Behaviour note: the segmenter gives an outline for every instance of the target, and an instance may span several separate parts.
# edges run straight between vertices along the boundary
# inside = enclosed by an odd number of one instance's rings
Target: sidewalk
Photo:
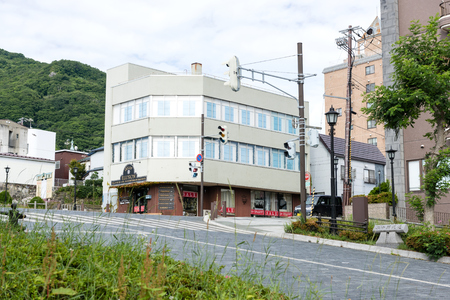
[[[224,218],[220,216],[213,221],[209,221],[210,224],[243,230],[259,235],[268,236],[276,238],[291,239],[302,242],[316,243],[326,245],[347,248],[357,250],[373,252],[383,254],[394,255],[408,258],[424,260],[428,261],[429,260],[426,254],[417,252],[397,249],[389,245],[385,244],[381,246],[354,243],[336,240],[332,240],[295,234],[285,233],[284,230],[284,225],[291,222],[291,218],[265,218],[243,217],[230,217]],[[443,257],[436,262],[450,264],[450,257]]]

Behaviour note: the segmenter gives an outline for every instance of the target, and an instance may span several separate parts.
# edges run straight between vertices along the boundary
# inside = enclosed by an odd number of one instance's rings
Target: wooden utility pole
[[[343,193],[344,201],[343,208],[345,205],[349,205],[349,200],[351,196],[352,184],[351,152],[351,139],[352,107],[351,103],[352,83],[352,63],[353,65],[352,56],[352,27],[350,24],[348,31],[348,41],[347,48],[348,52],[347,67],[347,93],[346,112],[345,135],[345,145],[346,149],[345,154],[345,174],[343,186]]]

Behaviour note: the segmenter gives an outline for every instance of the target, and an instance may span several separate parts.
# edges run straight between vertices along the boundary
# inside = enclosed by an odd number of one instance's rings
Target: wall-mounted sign
[[[44,173],[36,175],[37,179],[36,186],[36,196],[38,196],[42,198],[43,199],[47,199],[52,198],[53,182],[53,175],[50,171],[50,173]]]
[[[135,173],[134,166],[130,164],[129,164],[125,166],[123,173],[123,175],[121,175],[120,180],[111,181],[111,185],[120,185],[130,183],[138,182],[142,182],[147,180],[147,176],[144,176],[138,177],[137,173]]]
[[[129,204],[129,198],[127,197],[121,197],[119,200],[119,204]]]
[[[173,210],[174,208],[174,186],[160,186],[158,192],[158,209],[161,210]]]
[[[198,193],[197,192],[183,191],[183,197],[193,198],[197,198],[198,197]]]
[[[252,209],[251,212],[252,215],[257,215],[264,216],[264,210],[258,209]],[[265,213],[266,216],[278,216],[278,211],[274,211],[266,210]],[[290,217],[292,216],[292,212],[284,212],[280,211],[280,217]]]

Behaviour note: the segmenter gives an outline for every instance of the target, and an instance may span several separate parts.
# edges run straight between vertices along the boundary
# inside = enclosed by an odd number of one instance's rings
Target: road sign
[[[309,181],[310,179],[310,174],[311,173],[307,172],[305,174],[305,181]]]
[[[200,154],[198,154],[196,158],[197,162],[202,162],[203,158],[204,157]]]

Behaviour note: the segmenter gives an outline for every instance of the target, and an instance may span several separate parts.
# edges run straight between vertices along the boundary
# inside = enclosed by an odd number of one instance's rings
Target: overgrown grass
[[[0,227],[0,299],[7,299],[288,299],[290,298],[279,290],[274,290],[262,284],[243,279],[237,275],[221,275],[222,266],[217,266],[214,260],[203,259],[204,263],[200,263],[196,266],[170,258],[170,250],[163,244],[156,247],[154,242],[132,236],[116,234],[113,242],[105,240],[95,227],[89,232],[82,231],[80,225],[75,226],[68,223],[62,224],[62,229],[57,232],[43,223],[35,225],[34,229],[28,232],[21,232],[2,221]]]

